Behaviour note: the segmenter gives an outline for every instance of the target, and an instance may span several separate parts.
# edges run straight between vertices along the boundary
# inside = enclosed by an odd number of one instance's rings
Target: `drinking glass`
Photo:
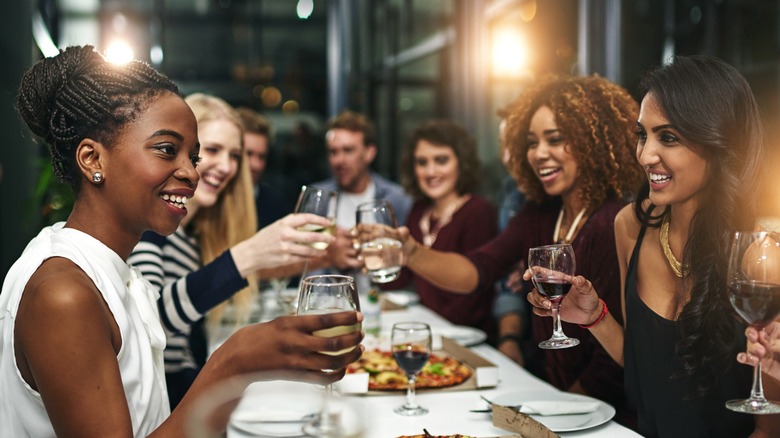
[[[736,232],[730,251],[727,282],[729,299],[736,312],[745,323],[760,330],[780,315],[780,243],[777,234],[766,232],[741,232]],[[754,369],[753,382],[750,397],[744,400],[731,400],[726,403],[727,408],[737,412],[753,414],[773,414],[780,413],[780,404],[765,399],[763,391],[760,361]]]
[[[401,269],[402,261],[402,244],[396,237],[397,220],[392,205],[388,201],[382,199],[360,204],[356,211],[357,244],[366,269],[372,280],[377,283],[386,283],[396,279]]]
[[[408,379],[408,387],[406,397],[406,403],[393,411],[398,414],[406,416],[415,416],[427,414],[429,410],[418,405],[415,400],[415,378],[429,360],[432,348],[432,337],[430,325],[420,322],[400,322],[393,325],[391,335],[391,348],[396,361],[406,374]]]
[[[304,225],[298,230],[305,231],[321,232],[327,234],[334,235],[335,229],[335,220],[337,209],[337,192],[312,186],[302,186],[294,212],[297,213],[312,213],[330,219],[331,225],[327,227],[322,227],[321,225],[309,224]],[[310,244],[313,248],[323,250],[327,248],[329,244],[325,242],[315,242]]]
[[[533,274],[532,280],[537,290],[552,303],[553,333],[550,339],[539,343],[539,347],[545,349],[561,349],[576,346],[581,342],[577,339],[568,337],[563,333],[559,314],[561,302],[571,287],[571,278],[575,272],[576,266],[574,252],[570,244],[556,244],[532,248],[529,251],[528,265]]]
[[[300,285],[298,315],[322,314],[346,311],[360,311],[359,300],[353,277],[338,275],[316,275],[305,278]],[[326,385],[322,408],[314,422],[304,427],[304,432],[310,435],[321,437],[338,436],[336,429],[339,423],[337,415],[329,409],[329,402],[332,397],[332,385]],[[334,337],[360,330],[360,324],[346,326],[337,326],[313,332],[314,336],[327,337]],[[339,351],[322,351],[321,353],[331,355],[338,355],[346,353],[352,349],[346,349]],[[330,372],[333,370],[323,370],[323,372]]]

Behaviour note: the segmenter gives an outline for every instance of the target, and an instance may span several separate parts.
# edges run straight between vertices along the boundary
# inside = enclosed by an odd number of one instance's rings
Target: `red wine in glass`
[[[553,303],[557,303],[562,300],[571,288],[571,283],[557,278],[543,278],[541,279],[536,279],[534,282],[539,293],[546,297]]]
[[[780,315],[780,241],[776,233],[752,232],[736,232],[730,249],[727,282],[729,299],[737,315],[747,324],[760,329]],[[780,414],[780,403],[768,400],[764,397],[760,361],[754,369],[753,382],[749,398],[742,400],[730,400],[726,402],[726,408],[738,412],[752,414]]]
[[[552,304],[551,312],[553,319],[553,333],[550,339],[539,343],[539,347],[545,349],[561,349],[575,346],[580,344],[578,339],[566,336],[562,328],[559,314],[561,302],[571,287],[570,277],[574,275],[576,266],[573,248],[568,244],[554,244],[529,249],[528,264],[529,268],[533,274],[532,278],[537,291],[548,298]]]
[[[431,354],[421,349],[416,349],[413,345],[409,350],[397,350],[393,352],[394,357],[399,366],[400,366],[407,375],[417,375],[422,369],[428,361]]]
[[[391,346],[394,357],[399,366],[403,369],[407,376],[408,380],[406,403],[393,410],[398,414],[406,416],[415,416],[427,414],[429,410],[418,405],[415,400],[415,380],[417,375],[428,361],[432,351],[432,337],[430,325],[420,322],[400,322],[393,325],[391,335]]]
[[[738,281],[733,283],[729,287],[729,291],[731,302],[736,311],[746,324],[760,328],[772,321],[780,314],[780,285],[771,283],[754,282],[746,281]]]

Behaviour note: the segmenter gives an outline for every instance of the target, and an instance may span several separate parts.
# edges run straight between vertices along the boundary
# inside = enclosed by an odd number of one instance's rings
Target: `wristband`
[[[501,345],[504,341],[511,340],[520,345],[520,344],[522,340],[520,336],[516,334],[503,334],[505,335],[501,335],[496,343],[496,347],[497,346]]]
[[[599,298],[599,300],[603,306],[602,311],[598,318],[593,322],[589,324],[586,325],[578,324],[580,328],[589,329],[595,326],[600,323],[607,314],[609,311],[607,306],[603,299]]]

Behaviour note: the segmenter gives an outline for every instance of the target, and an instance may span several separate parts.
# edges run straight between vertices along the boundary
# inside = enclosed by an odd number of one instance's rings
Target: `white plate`
[[[273,437],[298,437],[303,436],[302,430],[306,422],[298,421],[308,414],[316,413],[320,410],[323,397],[321,387],[297,382],[274,381],[253,383],[244,392],[238,406],[231,415],[226,438]],[[363,429],[363,423],[355,407],[336,394],[329,402],[330,410],[340,413],[341,429],[350,436],[357,436]],[[292,422],[279,422],[293,420]]]
[[[399,306],[411,306],[419,303],[419,295],[415,292],[411,291],[399,290],[395,290],[389,291],[382,292],[382,296],[387,300]]]
[[[583,430],[601,425],[612,419],[615,414],[615,408],[608,404],[592,397],[564,392],[552,393],[548,391],[526,391],[501,395],[492,398],[491,402],[506,406],[518,405],[529,401],[575,401],[598,402],[599,406],[594,412],[583,414],[549,416],[529,415],[533,418],[543,424],[554,432],[569,432]]]
[[[433,331],[435,335],[451,338],[459,344],[463,346],[472,346],[477,345],[483,342],[488,338],[485,332],[476,328],[468,326],[452,326],[448,327],[434,328]]]

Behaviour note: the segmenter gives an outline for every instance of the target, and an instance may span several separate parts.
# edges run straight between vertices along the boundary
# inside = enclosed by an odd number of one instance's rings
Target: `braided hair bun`
[[[118,65],[108,62],[91,45],[80,47],[69,47],[53,57],[44,59],[33,66],[23,77],[17,97],[17,109],[30,130],[50,146],[54,174],[77,191],[80,183],[75,162],[75,149],[83,138],[91,138],[110,146],[125,123],[133,121],[152,99],[165,92],[180,94],[175,84],[143,62],[135,61],[122,65]]]

